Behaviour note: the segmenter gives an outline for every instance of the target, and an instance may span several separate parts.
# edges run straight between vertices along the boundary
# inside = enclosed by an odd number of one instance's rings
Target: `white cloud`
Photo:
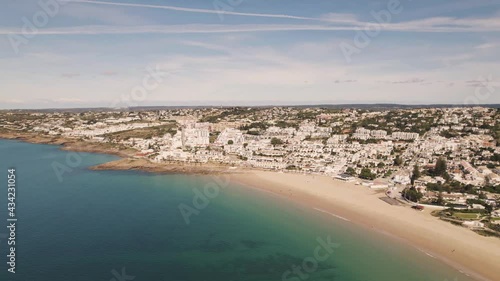
[[[111,24],[122,25],[140,25],[149,24],[149,21],[141,17],[126,13],[122,11],[115,8],[103,7],[98,7],[86,5],[78,4],[64,5],[61,10],[61,14],[69,16],[75,18],[83,20],[97,20],[98,22]]]
[[[315,18],[295,16],[292,15],[278,14],[248,13],[244,13],[225,10],[217,9],[206,9],[188,8],[175,6],[161,5],[138,4],[130,3],[122,3],[101,1],[81,0],[72,0],[71,2],[87,3],[91,4],[104,5],[119,6],[130,7],[145,8],[160,9],[176,11],[185,12],[197,13],[212,14],[218,14],[242,16],[253,17],[279,18],[289,19],[308,20],[320,20]]]
[[[354,25],[339,25],[299,24],[240,24],[234,25],[212,24],[189,24],[167,25],[147,25],[125,26],[93,25],[50,28],[39,29],[36,35],[78,35],[109,34],[140,34],[144,33],[163,34],[206,33],[230,33],[253,32],[292,31],[344,31],[353,30],[357,31],[361,29],[360,25],[366,25],[374,23],[367,23],[359,22]],[[390,31],[423,32],[500,32],[500,20],[497,18],[473,19],[433,18],[426,19],[414,21],[382,24],[380,25],[383,30]],[[0,28],[0,33],[5,35],[14,34],[22,35],[23,31],[18,28]]]
[[[500,73],[499,64],[495,61],[478,61],[476,57],[466,57],[462,55],[476,48],[474,42],[459,49],[441,45],[429,48],[421,46],[391,45],[398,50],[387,49],[387,57],[383,56],[374,43],[374,50],[365,52],[367,56],[359,63],[346,64],[343,60],[336,60],[329,52],[336,51],[336,39],[326,40],[322,42],[301,40],[297,43],[276,46],[249,44],[239,41],[220,41],[220,36],[204,37],[202,41],[168,39],[168,46],[172,48],[164,52],[152,54],[140,62],[114,59],[134,54],[138,49],[131,47],[133,39],[123,41],[123,48],[113,51],[106,46],[97,45],[89,54],[85,46],[78,46],[78,39],[64,52],[55,54],[46,52],[27,53],[20,58],[0,58],[0,93],[16,93],[16,98],[26,101],[23,107],[42,99],[39,106],[44,107],[69,106],[106,106],[124,94],[130,93],[131,89],[141,81],[145,74],[136,69],[143,70],[146,65],[159,63],[166,71],[174,70],[157,89],[150,94],[144,104],[166,104],[175,100],[193,104],[217,100],[232,101],[242,100],[248,103],[265,100],[270,100],[295,103],[308,99],[313,103],[324,101],[338,103],[342,101],[358,102],[445,103],[461,102],[468,95],[474,94],[465,81],[475,80],[479,74]],[[446,56],[457,63],[452,67],[421,68],[405,64],[404,58],[424,53],[427,60],[437,60]],[[215,56],[190,48],[181,48],[177,45],[203,48],[218,51]],[[165,46],[165,38],[142,42],[141,44]],[[81,73],[80,77],[72,79],[62,77],[61,73],[73,74]],[[30,84],[25,79],[28,70],[38,74],[30,77]],[[119,75],[100,75],[114,70],[120,70]],[[65,63],[50,64],[51,58],[58,58]],[[499,102],[498,97],[492,96],[486,102]],[[318,52],[322,60],[313,59]],[[96,54],[101,58],[94,62]],[[393,83],[381,83],[377,81],[389,81]],[[304,56],[297,55],[302,50]]]

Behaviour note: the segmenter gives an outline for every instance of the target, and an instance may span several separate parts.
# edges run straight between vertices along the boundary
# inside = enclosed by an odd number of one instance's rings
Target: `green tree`
[[[401,166],[403,162],[402,158],[398,155],[398,157],[397,155],[394,161],[394,165],[397,166]]]
[[[372,173],[370,169],[368,168],[363,168],[360,173],[359,177],[363,179],[367,179],[372,180],[376,178],[376,175]]]
[[[275,145],[279,145],[283,144],[283,141],[281,139],[273,137],[271,140],[271,143],[274,147]]]
[[[490,215],[492,211],[493,213],[493,209],[494,209],[492,205],[486,204],[484,206],[486,211],[487,211]]]
[[[354,168],[350,167],[348,167],[345,173],[349,175],[354,176],[356,175],[356,172]]]
[[[411,180],[411,185],[413,186],[416,179],[418,179],[421,175],[420,170],[418,164],[416,164],[413,169]]]
[[[228,143],[228,145],[230,145],[234,144],[234,141],[233,140],[229,140]]]
[[[491,156],[490,160],[493,161],[500,162],[500,154],[496,153],[492,156]]]
[[[413,202],[418,202],[423,196],[423,194],[421,193],[413,187],[412,187],[404,190],[404,197],[408,200],[412,201]]]
[[[435,165],[434,171],[434,175],[437,176],[442,176],[446,173],[447,167],[446,160],[440,157],[437,161]]]

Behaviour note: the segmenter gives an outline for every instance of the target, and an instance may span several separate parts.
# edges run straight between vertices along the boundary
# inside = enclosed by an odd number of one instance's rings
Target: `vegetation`
[[[483,190],[488,192],[500,194],[500,183],[499,185],[493,186],[494,185],[485,186],[483,189]]]
[[[282,145],[284,143],[281,139],[273,137],[271,140],[271,144],[274,146],[278,145]]]
[[[241,126],[240,129],[241,130],[245,130],[245,131],[253,129],[266,130],[270,125],[266,123],[262,122],[253,122],[253,123],[246,125]]]
[[[218,137],[220,133],[221,132],[210,132],[209,135],[209,143],[214,143]]]
[[[434,168],[431,173],[431,174],[435,176],[439,176],[446,177],[447,175],[447,165],[446,160],[441,157],[437,160],[437,161]]]
[[[348,167],[345,173],[352,176],[356,176],[356,172],[354,168],[350,167]]]
[[[360,173],[359,177],[363,179],[365,179],[372,180],[376,178],[376,174],[372,173],[370,169],[368,168],[363,168]]]
[[[403,162],[402,158],[398,155],[397,155],[394,161],[394,165],[397,166],[401,166]]]
[[[175,123],[172,124],[143,128],[129,130],[112,133],[106,134],[104,136],[115,141],[127,140],[131,138],[140,138],[149,139],[153,137],[162,137],[169,132],[171,135],[175,135],[177,131],[176,128],[177,127]]]
[[[206,116],[201,119],[200,122],[204,122],[217,123],[226,118],[232,117],[234,118],[239,117],[239,118],[255,113],[258,109],[254,108],[248,109],[250,108],[246,108],[234,107],[235,108],[230,108],[225,110],[219,114]]]
[[[423,196],[423,194],[413,187],[409,188],[406,188],[403,192],[404,199],[405,198],[413,202],[418,202]]]
[[[413,186],[416,179],[418,179],[421,175],[420,170],[418,164],[416,164],[413,169],[412,175],[411,178],[411,185]]]

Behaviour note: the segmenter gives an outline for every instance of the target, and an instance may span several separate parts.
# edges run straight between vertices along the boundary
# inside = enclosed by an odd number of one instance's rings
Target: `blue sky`
[[[0,11],[0,108],[87,107],[121,105],[226,105],[348,103],[397,103],[418,104],[441,103],[500,103],[500,0],[418,0],[359,1],[311,0],[207,0],[203,1],[127,0],[92,1],[60,0],[5,0]],[[162,77],[144,87],[145,79],[152,78],[149,69],[158,69]]]

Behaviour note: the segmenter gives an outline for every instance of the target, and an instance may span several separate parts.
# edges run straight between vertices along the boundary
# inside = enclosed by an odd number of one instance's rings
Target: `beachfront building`
[[[242,145],[245,141],[244,135],[243,134],[240,130],[231,128],[225,128],[220,134],[217,138],[214,144],[222,146],[229,145]]]
[[[356,178],[350,175],[346,174],[341,174],[334,176],[334,180],[335,179],[347,182],[353,182],[357,179]]]
[[[392,181],[397,184],[400,184],[407,185],[411,183],[411,173],[408,171],[397,171],[393,176]]]
[[[192,147],[207,147],[209,144],[209,130],[206,128],[183,128],[181,132],[182,142],[182,146],[185,147],[187,146]]]

